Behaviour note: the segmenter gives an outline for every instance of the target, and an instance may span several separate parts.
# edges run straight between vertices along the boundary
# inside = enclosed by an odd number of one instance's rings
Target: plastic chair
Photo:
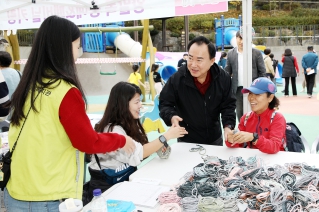
[[[304,149],[306,150],[303,152],[308,154],[311,153],[310,149],[309,144],[306,139],[305,139],[303,135],[300,135],[300,137],[304,146]]]
[[[313,154],[317,154],[317,153],[319,150],[319,144],[318,146],[319,142],[319,135],[312,144],[311,151],[310,153]]]

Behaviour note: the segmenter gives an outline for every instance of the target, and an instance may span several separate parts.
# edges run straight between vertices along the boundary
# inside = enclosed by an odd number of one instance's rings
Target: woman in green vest
[[[5,205],[8,212],[31,211],[39,211],[58,212],[60,202],[67,198],[81,199],[82,195],[84,168],[84,152],[91,153],[104,153],[114,151],[120,148],[129,153],[135,151],[135,145],[130,137],[111,133],[96,133],[92,127],[85,111],[86,107],[86,100],[80,83],[77,76],[75,63],[77,59],[80,46],[80,31],[74,23],[66,19],[55,16],[50,16],[44,20],[36,35],[31,52],[23,72],[22,78],[13,96],[10,106],[13,110],[9,134],[9,142],[12,155],[11,176],[4,192]],[[13,153],[12,148],[17,142]]]

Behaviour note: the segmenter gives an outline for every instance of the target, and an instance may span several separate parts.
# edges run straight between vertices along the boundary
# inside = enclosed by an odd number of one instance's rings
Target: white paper
[[[307,75],[310,75],[315,73],[315,71],[316,70],[312,69],[308,72],[307,71]]]
[[[169,191],[170,189],[169,187],[140,183],[133,182],[129,182],[125,181],[118,186],[108,194],[104,195],[103,197],[107,200],[109,199],[127,201],[131,201],[137,206],[147,207],[154,208],[158,203],[157,199],[159,195],[163,192]]]
[[[143,178],[134,178],[132,181],[132,182],[141,183],[153,185],[158,185],[160,184],[162,180],[160,179]]]

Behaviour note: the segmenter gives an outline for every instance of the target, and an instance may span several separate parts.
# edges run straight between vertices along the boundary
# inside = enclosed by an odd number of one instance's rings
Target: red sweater
[[[97,153],[104,153],[114,151],[125,146],[126,140],[124,136],[113,133],[98,133],[94,130],[86,113],[85,109],[85,105],[82,97],[80,91],[76,88],[71,88],[64,97],[62,101],[59,109],[59,113],[60,121],[69,137],[72,143],[73,147],[79,150],[90,154]]]
[[[286,139],[285,133],[286,129],[286,121],[284,117],[281,113],[277,112],[273,120],[270,124],[271,117],[274,110],[268,109],[259,115],[253,112],[252,111],[246,123],[246,126],[244,126],[244,122],[246,115],[245,113],[241,118],[238,128],[241,131],[252,132],[250,133],[257,132],[259,136],[256,145],[252,145],[252,148],[256,148],[265,153],[273,154],[279,151],[284,151],[283,145],[282,143],[282,139]],[[231,148],[236,147],[243,147],[243,144],[236,144],[233,146],[226,140],[226,145]],[[249,143],[247,147],[250,147]]]

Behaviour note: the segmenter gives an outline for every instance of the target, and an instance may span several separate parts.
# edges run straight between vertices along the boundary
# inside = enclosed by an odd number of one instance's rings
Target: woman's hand
[[[232,146],[236,144],[239,144],[252,141],[254,137],[253,138],[253,133],[242,131],[239,132],[233,135],[233,142],[228,141],[233,144],[232,145]]]
[[[176,138],[182,137],[186,134],[188,134],[188,133],[184,127],[174,126],[173,126],[168,129],[168,130],[164,135],[164,137],[168,140]]]

